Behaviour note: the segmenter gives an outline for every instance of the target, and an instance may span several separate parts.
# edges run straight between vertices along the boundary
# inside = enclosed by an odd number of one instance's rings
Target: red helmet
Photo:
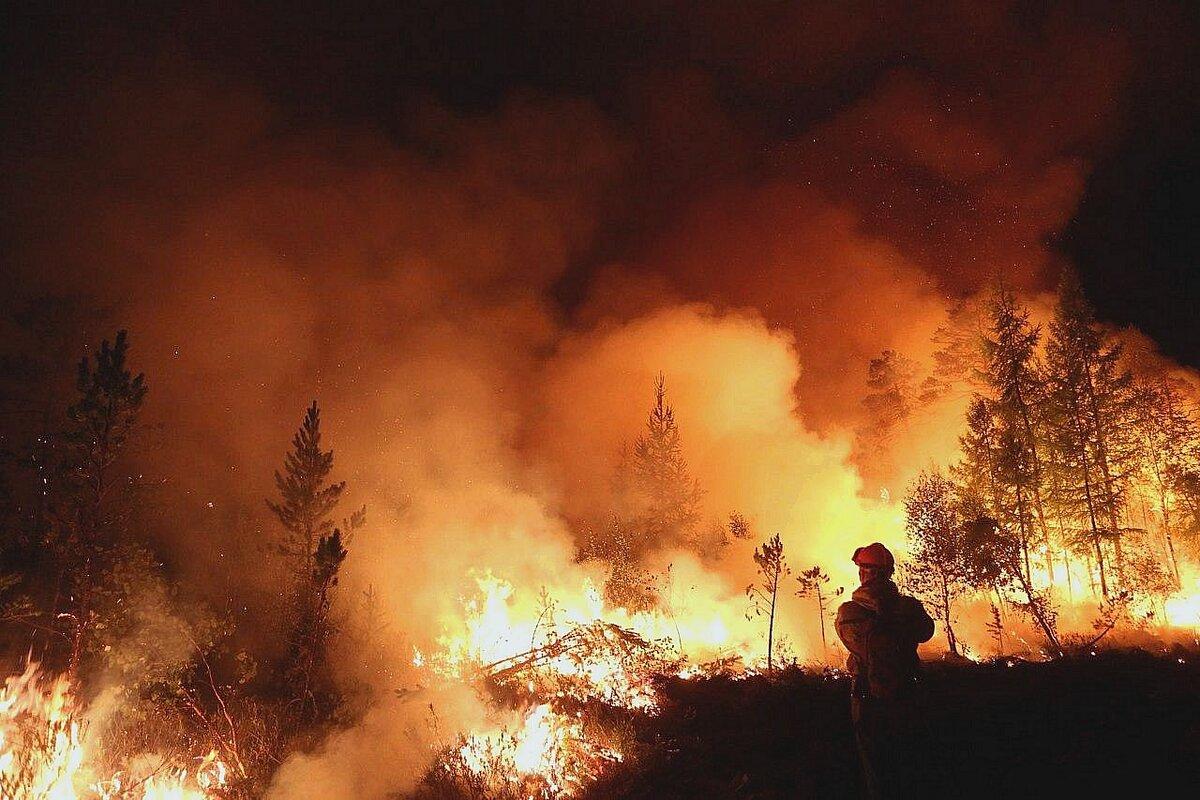
[[[894,558],[890,551],[881,543],[876,542],[867,546],[857,548],[854,552],[852,560],[855,564],[862,566],[871,566],[890,570],[894,569]]]

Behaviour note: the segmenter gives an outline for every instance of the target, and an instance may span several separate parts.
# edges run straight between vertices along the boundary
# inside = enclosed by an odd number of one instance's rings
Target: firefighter
[[[920,662],[916,651],[918,644],[932,638],[935,624],[918,599],[901,594],[892,579],[895,563],[888,548],[877,542],[855,550],[852,561],[858,566],[861,585],[853,592],[851,599],[840,606],[836,619],[836,631],[849,652],[847,667],[853,678],[851,710],[868,798],[901,798],[917,795],[918,763],[928,758],[919,741],[926,728],[920,710],[919,691]]]

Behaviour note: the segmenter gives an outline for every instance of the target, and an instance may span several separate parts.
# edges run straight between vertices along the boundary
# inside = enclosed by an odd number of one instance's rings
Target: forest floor
[[[1106,798],[1131,793],[1200,796],[1200,652],[1179,648],[1154,654],[1138,650],[1111,650],[1044,663],[1003,660],[985,663],[926,663],[928,742],[918,765],[929,783],[926,797]],[[590,789],[587,800],[683,800],[841,798],[860,797],[858,757],[848,710],[849,679],[834,673],[823,675],[792,669],[767,677],[666,680],[661,685],[662,713],[632,728],[627,760]]]

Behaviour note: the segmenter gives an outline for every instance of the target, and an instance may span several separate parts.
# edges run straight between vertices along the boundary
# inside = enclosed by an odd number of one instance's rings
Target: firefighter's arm
[[[867,654],[869,639],[875,623],[875,614],[857,603],[852,601],[844,603],[839,607],[835,621],[835,628],[841,640],[849,652],[861,659],[866,658]]]

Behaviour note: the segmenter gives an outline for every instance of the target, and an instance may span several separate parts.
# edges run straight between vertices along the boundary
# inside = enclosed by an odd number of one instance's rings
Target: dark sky
[[[27,156],[66,153],[74,146],[74,110],[110,90],[115,81],[177,70],[260,91],[285,111],[278,124],[289,126],[367,125],[398,141],[430,147],[430,139],[412,132],[412,108],[433,101],[463,115],[486,116],[509,98],[524,93],[585,98],[636,143],[624,199],[606,205],[591,247],[576,258],[557,291],[568,306],[581,298],[597,264],[637,256],[642,245],[674,222],[682,197],[714,185],[767,179],[780,152],[803,143],[808,133],[874,94],[885,77],[904,70],[968,97],[999,85],[1021,86],[1021,78],[1002,74],[1029,67],[1032,82],[1055,67],[1054,30],[1087,28],[1120,41],[1129,61],[1114,81],[1117,97],[1100,112],[1081,110],[1083,116],[1112,115],[1087,135],[1063,136],[1055,154],[1076,154],[1089,164],[1081,202],[1055,247],[1076,263],[1103,318],[1146,330],[1170,355],[1200,367],[1200,327],[1192,318],[1200,296],[1196,264],[1200,249],[1194,215],[1200,190],[1197,18],[1194,4],[1146,3],[1014,4],[947,4],[944,26],[937,10],[911,14],[904,4],[814,4],[814,12],[791,15],[789,3],[460,3],[426,2],[339,4],[337,10],[300,11],[291,3],[226,4],[122,4],[120,10],[23,3],[4,12],[6,171],[24,178],[4,185],[17,193],[38,182]],[[5,241],[29,224],[9,197]],[[959,25],[988,43],[955,48]],[[712,126],[672,129],[672,119],[719,120]],[[1083,71],[1110,69],[1102,52],[1091,63],[1084,53]],[[958,287],[952,269],[939,278],[952,291]],[[1024,135],[1036,141],[1040,122],[1035,116]],[[988,31],[999,31],[993,55]],[[704,87],[693,99],[689,81]],[[794,36],[778,20],[798,25]],[[698,113],[688,104],[712,104]]]

